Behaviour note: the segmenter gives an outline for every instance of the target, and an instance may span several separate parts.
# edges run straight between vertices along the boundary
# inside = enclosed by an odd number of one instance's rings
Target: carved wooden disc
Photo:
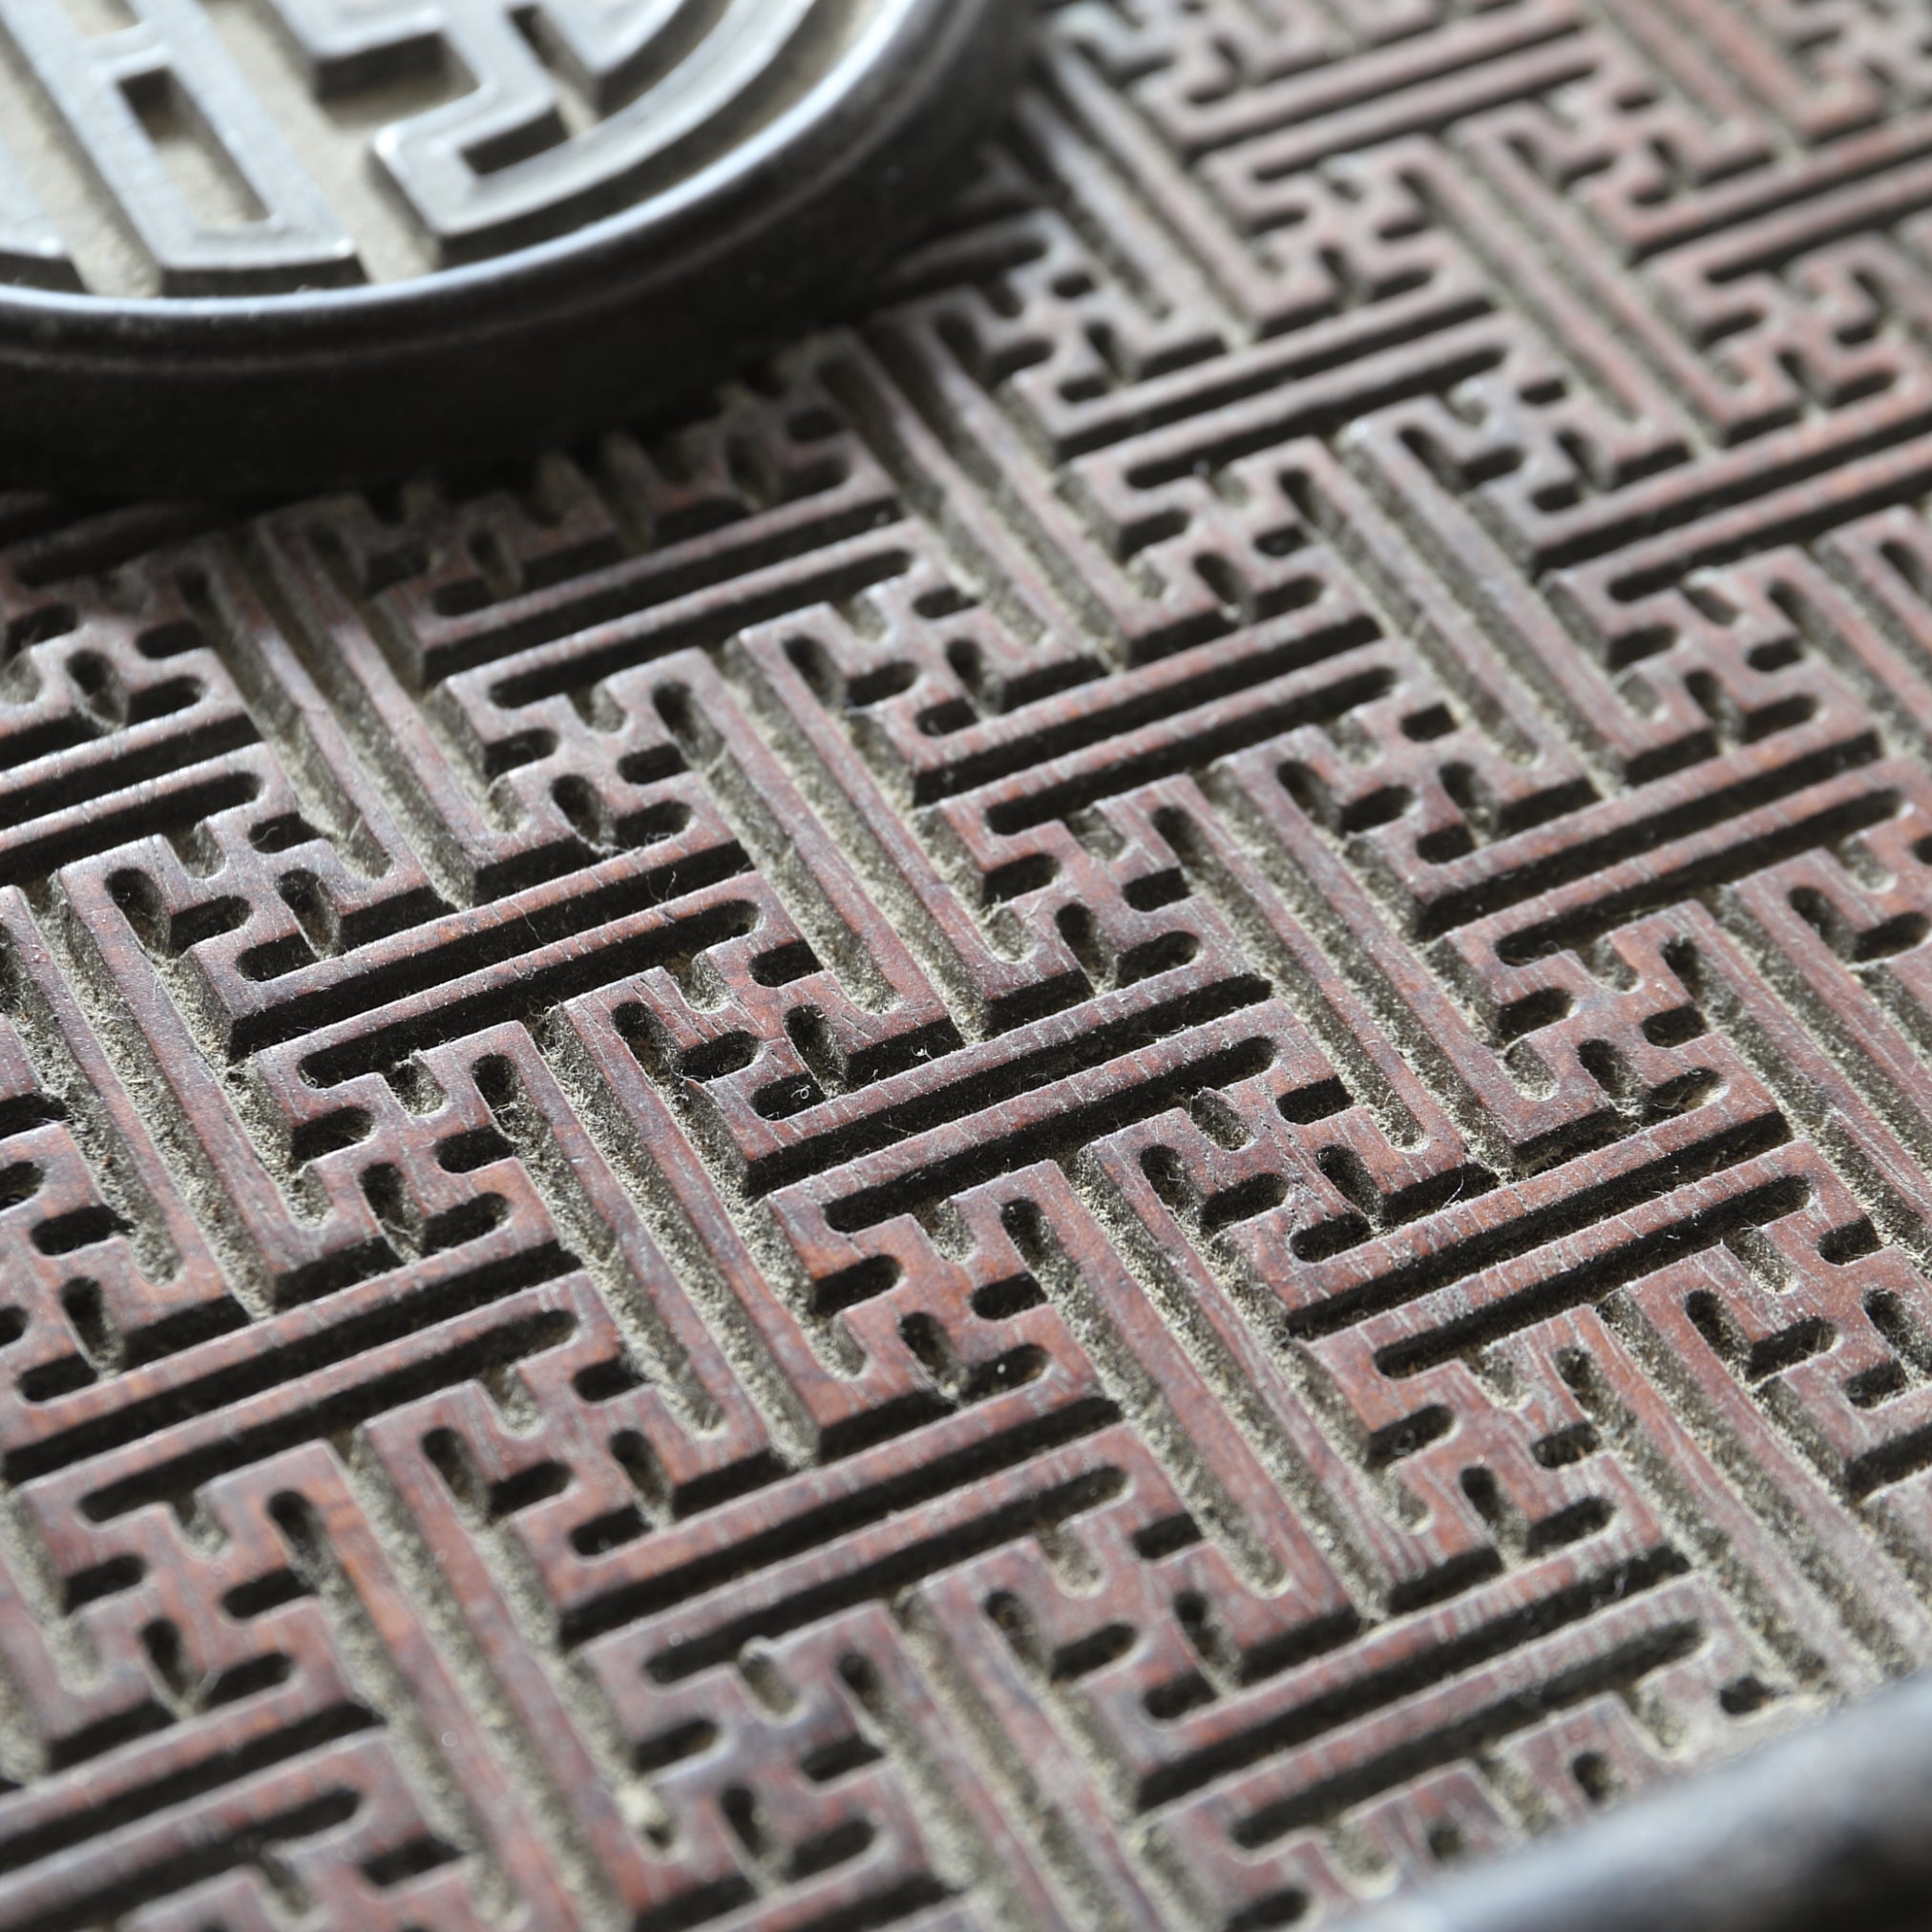
[[[920,220],[1003,94],[1021,6],[1012,0],[0,0],[0,407],[11,476],[101,490],[227,493],[397,473],[430,460],[527,451],[622,410],[662,406],[856,288]]]

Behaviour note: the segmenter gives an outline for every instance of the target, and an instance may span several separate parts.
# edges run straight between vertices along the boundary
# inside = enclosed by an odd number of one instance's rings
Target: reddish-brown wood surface
[[[1082,0],[1044,15],[1036,78],[980,181],[865,322],[811,342],[683,430],[254,520],[0,500],[0,1924],[10,1932],[444,1928],[1258,1927],[1321,1919],[1729,1754],[1932,1658],[1932,45],[1912,0]]]

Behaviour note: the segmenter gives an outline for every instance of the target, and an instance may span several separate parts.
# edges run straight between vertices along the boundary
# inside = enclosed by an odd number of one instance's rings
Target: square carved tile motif
[[[1032,80],[976,182],[868,315],[792,350],[690,420],[505,471],[235,517],[0,502],[0,1925],[140,1932],[1234,1927],[1323,1922],[1740,1753],[1932,1660],[1932,21],[1911,0],[1082,0],[1043,10]]]

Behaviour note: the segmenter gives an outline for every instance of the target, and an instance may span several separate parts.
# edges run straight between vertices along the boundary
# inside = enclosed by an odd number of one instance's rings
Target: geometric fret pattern
[[[10,1932],[518,1928],[1252,1928],[1321,1922],[1734,1753],[1932,1659],[1932,38],[1916,0],[1082,0],[1042,12],[1034,78],[975,184],[862,319],[799,346],[690,420],[510,468],[252,516],[0,498],[0,1914]]]

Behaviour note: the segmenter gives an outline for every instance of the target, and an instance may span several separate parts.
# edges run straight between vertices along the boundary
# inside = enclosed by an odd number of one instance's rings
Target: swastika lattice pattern
[[[10,1929],[531,1928],[1229,1927],[1313,1922],[1710,1762],[1932,1658],[1932,38],[1912,0],[1083,0],[1044,13],[1035,79],[975,185],[866,322],[806,345],[688,425],[484,475],[216,525],[192,514],[0,501],[0,1917]]]

